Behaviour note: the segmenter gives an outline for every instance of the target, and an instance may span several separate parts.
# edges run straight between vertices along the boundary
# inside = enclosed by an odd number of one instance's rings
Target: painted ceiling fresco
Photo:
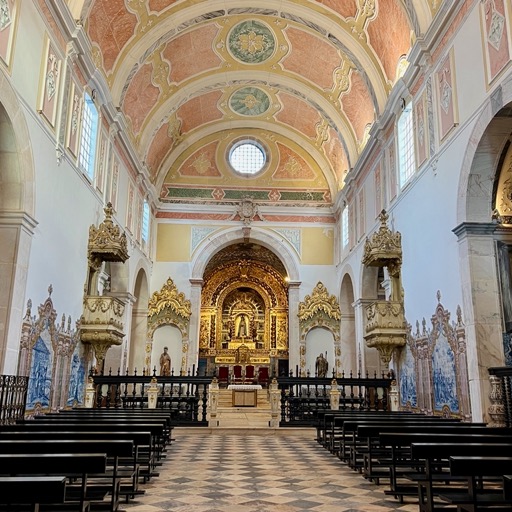
[[[437,9],[438,0],[381,0],[265,1],[257,9],[245,0],[93,0],[85,3],[83,14],[95,64],[104,73],[115,103],[124,116],[135,149],[163,203],[190,201],[233,201],[248,193],[263,202],[330,204],[365,145],[369,130],[381,112],[414,40],[426,31]],[[237,176],[226,162],[230,145],[244,137],[257,141],[267,154],[268,164],[264,172],[250,178]]]

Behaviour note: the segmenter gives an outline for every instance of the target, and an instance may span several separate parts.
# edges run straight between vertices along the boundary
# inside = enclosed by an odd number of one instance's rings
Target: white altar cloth
[[[262,386],[258,384],[231,384],[227,386],[229,390],[241,390],[239,391],[248,390],[255,390],[262,389]]]

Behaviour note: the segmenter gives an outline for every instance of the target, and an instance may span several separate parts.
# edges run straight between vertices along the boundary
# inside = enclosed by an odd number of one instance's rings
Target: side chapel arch
[[[306,339],[307,335],[313,328],[322,327],[328,330],[333,334],[334,340],[334,352],[335,356],[334,369],[336,376],[341,376],[341,359],[342,355],[340,337],[340,329],[341,313],[338,299],[333,295],[329,295],[328,291],[320,280],[313,290],[312,295],[306,295],[304,301],[299,304],[300,352],[300,373],[305,375],[306,369]]]
[[[191,310],[191,305],[190,301],[186,299],[184,294],[178,290],[170,276],[160,291],[154,292],[149,301],[148,310],[147,336],[144,365],[147,373],[151,371],[151,357],[153,346],[153,337],[155,332],[160,326],[167,325],[172,325],[176,327],[180,330],[182,337],[182,349],[181,372],[187,372],[189,341],[189,334]]]

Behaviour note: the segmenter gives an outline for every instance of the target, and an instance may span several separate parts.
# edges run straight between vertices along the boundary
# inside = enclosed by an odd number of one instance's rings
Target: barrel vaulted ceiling
[[[435,13],[438,0],[263,0],[256,2],[236,0],[93,0],[87,4],[86,28],[91,44],[94,62],[104,75],[112,94],[113,102],[124,115],[133,145],[163,203],[236,201],[248,195],[261,203],[330,205],[336,193],[343,187],[345,175],[355,163],[367,140],[369,129],[383,110],[390,91],[406,65],[407,56],[416,37],[426,31]],[[254,177],[237,176],[226,163],[226,155],[235,140],[256,139],[267,152],[269,163],[263,172]]]

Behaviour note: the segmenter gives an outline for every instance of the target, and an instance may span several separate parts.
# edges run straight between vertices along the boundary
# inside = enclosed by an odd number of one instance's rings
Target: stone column
[[[356,347],[360,350],[361,356],[361,368],[355,369],[357,374],[357,370],[361,371],[361,375],[364,376],[367,370],[372,376],[374,371],[379,371],[379,355],[377,350],[368,348],[366,345],[364,337],[365,332],[364,331],[366,323],[366,306],[375,301],[370,299],[357,299],[352,305],[354,309],[355,319],[355,337]]]
[[[92,377],[89,377],[87,381],[85,396],[85,402],[84,407],[87,408],[94,408],[95,406],[95,395],[96,389]]]
[[[269,392],[271,408],[271,415],[270,428],[278,428],[280,419],[281,409],[281,404],[280,400],[281,396],[281,392],[278,387],[277,379],[273,378],[269,386]]]
[[[496,265],[494,235],[496,225],[491,223],[483,223],[465,222],[453,230],[458,239],[459,245],[460,274],[462,278],[463,311],[466,330],[468,373],[471,400],[472,420],[477,422],[488,421],[489,396],[491,391],[487,368],[504,365],[504,353],[502,337],[503,330],[501,313],[499,284]]]
[[[150,385],[147,391],[148,401],[148,409],[156,409],[157,406],[158,392],[157,380],[154,376],[151,380],[151,381]]]
[[[195,364],[196,369],[198,368],[199,352],[199,336],[201,312],[201,295],[203,280],[201,279],[190,279],[191,286],[190,301],[192,314],[190,318],[189,330],[188,351],[187,355],[188,359],[187,365],[191,368]]]
[[[340,400],[340,391],[339,391],[336,379],[333,379],[331,383],[331,388],[329,392],[330,404],[330,409],[333,410],[339,410]]]
[[[15,375],[17,371],[21,330],[24,313],[24,304],[32,235],[37,223],[34,219],[25,214],[17,212],[1,212],[0,217],[0,238],[2,242],[0,246],[0,281],[2,285],[0,292],[0,365],[1,373]]]
[[[289,314],[289,369],[295,371],[296,366],[300,366],[300,332],[298,315],[299,299],[299,294],[300,282],[290,282],[288,286]]]
[[[219,399],[220,390],[218,381],[216,377],[214,377],[211,384],[209,386],[209,393],[208,406],[207,413],[209,418],[208,423],[210,427],[218,427],[219,423],[217,418],[217,414]]]

